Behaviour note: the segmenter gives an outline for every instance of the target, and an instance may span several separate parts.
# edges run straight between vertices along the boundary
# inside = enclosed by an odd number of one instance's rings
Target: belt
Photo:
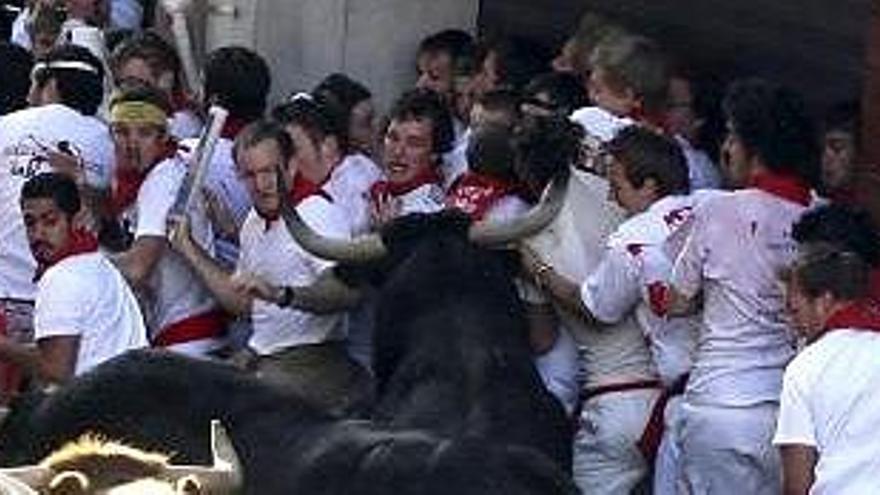
[[[664,389],[652,408],[649,419],[639,440],[636,445],[645,458],[647,462],[653,464],[660,446],[665,425],[665,409],[670,399],[684,393],[685,387],[689,378],[689,374],[685,373],[669,386]]]
[[[637,390],[662,388],[663,386],[661,381],[657,379],[647,379],[628,382],[615,383],[587,388],[581,392],[577,405],[573,413],[573,419],[575,423],[575,431],[579,426],[579,420],[584,403],[589,400],[596,397],[612,393],[616,393]]]
[[[205,313],[189,317],[165,327],[153,340],[153,346],[160,347],[167,347],[188,342],[212,338],[222,337],[226,331],[226,314],[218,309]]]

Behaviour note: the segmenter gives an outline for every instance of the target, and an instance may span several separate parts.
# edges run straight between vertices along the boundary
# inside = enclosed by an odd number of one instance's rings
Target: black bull
[[[227,367],[149,351],[133,353],[98,368],[40,403],[31,414],[10,418],[0,436],[0,460],[9,465],[34,462],[59,445],[85,431],[97,431],[142,447],[174,452],[176,463],[210,463],[206,431],[210,419],[220,419],[228,430],[243,465],[247,493],[303,493],[574,493],[566,472],[570,467],[571,430],[560,404],[545,390],[532,363],[523,311],[511,277],[512,264],[505,255],[476,247],[466,240],[467,223],[453,215],[412,217],[384,233],[390,256],[369,267],[340,267],[339,277],[351,283],[368,279],[381,284],[376,316],[375,363],[379,399],[370,422],[337,419],[312,409],[288,393],[262,384]]]

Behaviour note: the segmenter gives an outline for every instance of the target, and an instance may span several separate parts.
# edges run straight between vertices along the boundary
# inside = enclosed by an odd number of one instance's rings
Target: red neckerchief
[[[876,300],[870,299],[864,299],[849,304],[833,313],[827,320],[824,326],[823,333],[839,329],[848,329],[873,332],[880,332],[880,305]]]
[[[477,221],[482,220],[490,208],[501,198],[513,192],[516,188],[515,184],[486,175],[473,172],[467,172],[456,180],[447,197],[446,202],[448,207],[459,209]]]
[[[220,134],[222,138],[234,140],[239,133],[249,122],[239,117],[232,116],[230,115],[226,120]]]
[[[171,103],[172,108],[175,112],[186,111],[198,112],[198,104],[193,100],[183,91],[175,91],[171,97]]]
[[[811,201],[811,194],[810,187],[801,179],[791,174],[766,171],[754,175],[751,180],[750,187],[758,189],[780,198],[805,206],[809,205]]]
[[[170,140],[164,153],[152,164],[144,172],[130,167],[115,167],[111,187],[110,207],[113,214],[118,215],[123,212],[136,201],[138,192],[143,182],[146,178],[150,170],[156,165],[164,160],[172,157],[176,154],[178,147],[176,141]]]
[[[83,228],[77,228],[72,231],[66,247],[60,251],[47,263],[38,265],[34,280],[37,281],[48,269],[64,259],[71,256],[95,252],[98,250],[98,239],[93,233]]]
[[[408,180],[403,182],[379,181],[371,186],[370,191],[370,196],[374,201],[381,197],[389,195],[397,197],[408,193],[426,184],[436,184],[438,185],[442,183],[442,179],[436,170],[432,166]]]
[[[311,196],[318,195],[330,200],[330,196],[322,189],[329,179],[329,175],[320,183],[316,183],[297,172],[294,177],[292,188],[288,195],[290,200],[295,206],[305,199]]]

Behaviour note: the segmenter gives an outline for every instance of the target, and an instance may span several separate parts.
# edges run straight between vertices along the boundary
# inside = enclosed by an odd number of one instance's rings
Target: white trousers
[[[684,489],[683,493],[721,495],[778,495],[781,491],[781,465],[777,450],[771,444],[778,408],[776,404],[768,403],[747,407],[727,407],[690,404],[686,400],[682,407],[682,420],[681,454]]]
[[[580,388],[578,381],[579,367],[579,357],[576,344],[565,329],[560,328],[559,336],[551,350],[535,359],[535,365],[546,387],[563,405],[567,413],[571,415],[577,405]]]
[[[660,394],[660,389],[638,389],[629,391],[608,393],[591,398],[584,403],[574,444],[574,479],[582,493],[593,495],[626,495],[642,482],[649,472],[649,467],[637,445],[647,423],[653,406]]]

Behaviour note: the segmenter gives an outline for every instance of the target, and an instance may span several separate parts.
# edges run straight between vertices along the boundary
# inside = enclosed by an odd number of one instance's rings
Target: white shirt
[[[370,228],[370,187],[384,176],[379,166],[368,157],[362,154],[353,154],[345,157],[333,170],[324,188],[333,199],[335,204],[342,208],[350,221],[352,235],[359,235],[367,232]]]
[[[432,213],[440,211],[445,208],[445,194],[443,189],[440,185],[431,183],[420,186],[406,193],[395,197],[399,204],[398,217],[413,213]]]
[[[71,256],[60,261],[48,269],[39,280],[34,316],[35,340],[61,336],[79,336],[79,346],[74,375],[80,375],[101,363],[127,351],[147,347],[146,332],[141,313],[135,298],[121,274],[103,254],[97,252]]]
[[[786,368],[776,433],[773,441],[775,445],[799,444],[816,448],[818,456],[815,472],[816,480],[810,491],[812,495],[839,494],[873,494],[880,486],[880,443],[876,439],[880,416],[880,333],[838,329],[829,332],[803,350]]]
[[[190,110],[178,110],[172,114],[169,120],[169,126],[168,131],[174,137],[179,140],[197,139],[202,129],[203,124],[199,118]]]
[[[687,162],[689,174],[689,178],[691,190],[708,189],[717,189],[721,187],[722,182],[719,170],[706,153],[693,147],[688,140],[677,134],[674,139],[680,146],[685,156]]]
[[[28,21],[31,15],[31,11],[29,7],[25,7],[15,18],[11,27],[10,41],[30,51],[32,50],[32,41],[27,27]]]
[[[758,189],[745,189],[732,192],[715,192],[697,205],[691,218],[683,248],[675,263],[670,282],[677,291],[687,297],[695,297],[701,290],[703,294],[703,309],[696,354],[687,392],[687,400],[694,403],[730,406],[745,406],[778,401],[783,369],[794,354],[794,341],[787,327],[782,289],[778,276],[779,270],[793,261],[796,246],[790,235],[792,225],[806,208]]]
[[[245,185],[238,176],[232,153],[234,141],[221,137],[216,143],[209,167],[205,174],[203,185],[215,195],[228,209],[238,226],[242,225],[248,215],[252,205],[252,201]],[[215,238],[214,247],[219,261],[225,265],[231,267],[235,266],[239,250],[238,246],[223,239]],[[193,151],[197,144],[197,140],[187,140],[182,143]]]
[[[271,222],[268,227],[265,220],[253,209],[241,229],[241,251],[237,271],[251,273],[275,286],[299,286],[311,284],[323,270],[333,266],[333,262],[318,258],[302,249],[290,235],[283,220],[279,219]],[[248,346],[260,355],[268,355],[296,346],[344,339],[347,333],[345,313],[321,315],[290,308],[284,308],[255,298],[251,313],[253,332]],[[349,223],[341,209],[322,196],[314,195],[303,200],[296,207],[297,211],[311,228],[325,236],[343,238],[350,238]]]
[[[113,145],[107,126],[94,117],[85,116],[70,108],[59,104],[53,104],[21,110],[0,118],[0,298],[15,298],[32,301],[36,295],[36,286],[33,281],[36,264],[31,255],[19,206],[21,189],[24,183],[34,175],[52,170],[47,161],[48,150],[57,151],[60,142],[68,142],[72,150],[83,159],[86,179],[89,184],[98,188],[105,188],[109,186],[111,165],[113,161]]]
[[[208,313],[218,306],[212,295],[182,256],[167,246],[149,278],[150,292],[148,318],[151,336],[157,335],[170,325],[191,317]],[[146,237],[166,238],[169,213],[178,199],[178,192],[187,174],[187,165],[179,155],[165,160],[153,167],[140,187],[135,205],[135,239]],[[192,211],[188,212],[194,240],[204,249],[210,253],[213,234],[204,210],[204,202],[196,200]]]
[[[595,175],[573,170],[563,208],[551,224],[540,233],[526,241],[543,259],[554,267],[555,271],[571,280],[584,280],[599,266],[603,249],[609,237],[625,219],[621,209],[606,199],[608,195],[608,184],[606,180]],[[591,387],[634,380],[656,378],[656,370],[642,332],[631,312],[611,327],[597,328],[585,325],[581,318],[559,309],[562,325],[576,340],[582,348],[587,386]]]
[[[695,340],[696,323],[693,318],[662,319],[651,311],[646,293],[643,267],[651,251],[661,251],[668,236],[682,226],[692,212],[692,198],[688,196],[667,196],[653,203],[647,210],[628,219],[609,237],[604,257],[597,268],[581,285],[581,298],[585,305],[596,318],[606,323],[618,323],[633,313],[645,337],[649,341],[655,364],[662,379],[668,386],[690,369]]]
[[[447,192],[457,179],[469,170],[469,165],[467,159],[467,150],[472,133],[470,127],[465,128],[461,122],[455,119],[455,138],[452,149],[443,155],[441,163],[441,171],[443,178],[443,187]]]

